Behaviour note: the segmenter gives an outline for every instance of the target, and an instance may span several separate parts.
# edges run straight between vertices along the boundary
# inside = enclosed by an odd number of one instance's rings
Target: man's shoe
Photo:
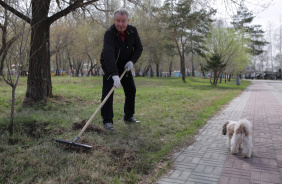
[[[140,123],[140,121],[139,121],[134,117],[132,116],[131,118],[124,120],[126,124],[127,123]]]
[[[114,131],[113,123],[105,123],[104,126],[105,129],[109,131]]]

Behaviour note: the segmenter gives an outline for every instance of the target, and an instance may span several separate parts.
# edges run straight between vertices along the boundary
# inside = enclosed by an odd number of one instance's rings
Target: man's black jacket
[[[124,53],[120,53],[122,49],[121,46],[121,39],[118,34],[118,32],[114,25],[112,25],[106,32],[104,36],[104,43],[103,48],[100,59],[103,71],[108,76],[119,75],[119,70],[123,69],[125,65],[128,61],[133,61],[131,62],[136,63],[139,58],[140,57],[143,50],[142,44],[136,28],[134,26],[128,25],[127,26],[127,34],[124,41],[125,50]],[[121,54],[126,58],[121,59],[119,58]]]

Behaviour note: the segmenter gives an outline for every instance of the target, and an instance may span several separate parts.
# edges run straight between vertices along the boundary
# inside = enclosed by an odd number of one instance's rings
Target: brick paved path
[[[166,175],[161,178],[157,183],[160,184],[171,184],[175,183],[180,184],[194,184],[198,183],[209,184],[237,184],[250,183],[254,184],[261,183],[269,184],[273,183],[282,184],[282,83],[274,81],[253,81],[253,84],[239,96],[234,99],[220,112],[214,117],[207,122],[206,126],[201,129],[194,143],[181,151],[174,155],[174,168]],[[223,123],[227,120],[238,120],[245,117],[253,123],[253,154],[251,159],[243,158],[241,154],[237,155],[232,155],[226,145],[227,138],[221,134],[221,130]]]

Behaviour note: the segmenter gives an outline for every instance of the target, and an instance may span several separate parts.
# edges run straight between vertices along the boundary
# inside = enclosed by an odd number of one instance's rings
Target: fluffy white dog
[[[222,132],[223,135],[227,135],[228,137],[227,143],[230,148],[232,154],[238,154],[239,150],[239,148],[242,148],[242,153],[243,157],[250,158],[253,145],[252,142],[252,123],[246,119],[242,119],[238,121],[231,121],[229,120],[223,125]]]

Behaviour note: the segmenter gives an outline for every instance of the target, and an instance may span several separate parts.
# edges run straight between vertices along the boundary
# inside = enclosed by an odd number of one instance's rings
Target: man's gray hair
[[[114,17],[117,13],[121,15],[127,15],[125,16],[129,17],[129,13],[128,13],[127,9],[123,8],[120,8],[114,11]]]

